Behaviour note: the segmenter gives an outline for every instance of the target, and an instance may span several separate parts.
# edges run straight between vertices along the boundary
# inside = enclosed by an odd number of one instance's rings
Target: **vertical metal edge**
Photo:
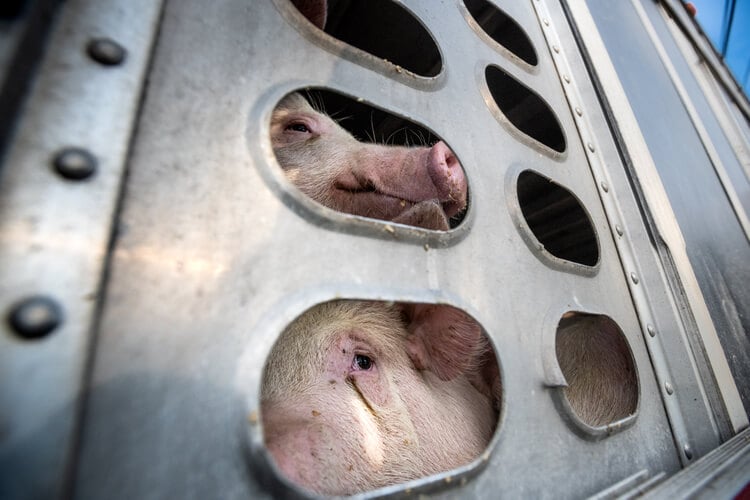
[[[586,152],[588,162],[599,191],[602,204],[608,220],[625,220],[615,200],[614,186],[608,173],[601,160],[601,149],[595,133],[588,121],[587,114],[577,115],[573,112],[580,139]],[[619,238],[612,234],[622,265],[625,276],[641,325],[641,330],[645,332],[648,324],[655,324],[654,315],[640,279],[643,275],[631,244],[628,239]],[[538,0],[533,3],[541,24],[545,26],[544,35],[552,54],[553,60],[563,83],[564,92],[572,111],[577,106],[582,106],[582,100],[577,89],[577,84],[563,51],[555,50],[560,44],[555,25],[551,20],[547,5],[543,0]],[[690,434],[677,399],[659,391],[671,425],[677,450],[681,449],[681,443],[690,442]],[[659,343],[645,343],[649,352],[655,375],[660,387],[664,387],[672,378],[666,355]],[[684,466],[689,461],[682,452],[678,454]],[[610,232],[614,234],[615,226],[610,223]]]
[[[737,432],[748,426],[748,417],[745,412],[725,355],[720,345],[717,333],[687,254],[685,243],[675,215],[632,109],[595,23],[585,4],[576,2],[568,2],[567,6],[579,27],[579,32],[590,54],[593,66],[599,76],[610,105],[617,118],[617,125],[633,162],[633,167],[637,172],[646,202],[650,208],[658,234],[670,252],[684,289],[686,297],[697,326],[704,340],[704,347],[714,375],[719,382],[717,386],[733,431]]]
[[[747,147],[735,115],[731,111],[729,99],[724,88],[707,75],[710,73],[710,64],[694,46],[689,42],[687,37],[678,28],[673,18],[668,18],[669,14],[664,5],[660,3],[659,10],[677,46],[686,60],[691,71],[702,90],[724,133],[746,175],[750,178],[750,151]]]
[[[727,90],[733,101],[742,112],[746,118],[750,120],[750,103],[741,87],[712,44],[705,35],[699,25],[692,19],[688,15],[681,3],[676,0],[657,0],[655,1],[670,11],[679,26],[692,41],[696,49],[709,64],[709,68],[719,83]]]
[[[28,97],[19,113],[14,139],[8,146],[0,176],[0,312],[3,316],[0,335],[0,498],[59,498],[66,495],[66,482],[75,453],[77,427],[83,399],[83,384],[102,293],[101,289],[129,147],[145,83],[145,75],[162,8],[162,2],[117,0],[94,2],[71,0],[61,7],[35,78],[29,85]],[[62,322],[44,338],[25,339],[6,320],[18,301],[31,296],[51,297],[62,311]],[[54,166],[56,157],[67,148],[79,148],[93,156],[95,169],[91,177],[75,180],[60,175]],[[90,56],[89,43],[98,39],[111,41],[125,50],[125,58],[119,63],[97,61]]]
[[[728,198],[738,220],[744,231],[746,237],[750,240],[750,222],[737,193],[729,177],[718,152],[696,109],[690,96],[681,81],[678,74],[656,32],[647,14],[638,0],[631,0],[633,5],[650,39],[676,90],[685,109],[703,144],[705,150]]]

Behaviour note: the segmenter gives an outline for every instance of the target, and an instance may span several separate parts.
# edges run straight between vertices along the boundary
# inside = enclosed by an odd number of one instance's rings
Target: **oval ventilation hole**
[[[527,170],[519,175],[517,182],[518,201],[524,218],[534,236],[547,252],[558,258],[587,266],[595,266],[599,260],[599,248],[596,233],[589,217],[577,198],[566,189],[542,176]]]
[[[486,80],[493,99],[502,113],[512,125],[525,135],[537,142],[557,152],[561,153],[566,150],[566,140],[559,122],[551,109],[538,95],[496,66],[487,66],[485,73]]]
[[[495,353],[477,321],[453,306],[350,300],[338,300],[317,305],[296,318],[280,335],[265,364],[261,392],[261,414],[265,445],[278,472],[297,486],[323,495],[349,495],[442,473],[470,464],[486,451],[497,426],[501,398],[500,371]],[[466,472],[451,476],[456,484]]]
[[[436,42],[417,18],[405,8],[391,0],[328,0],[327,16],[319,11],[325,8],[325,1],[292,0],[303,15],[319,27],[325,18],[324,31],[338,39],[373,55],[388,61],[420,76],[433,77],[439,74],[442,69],[442,60]]]
[[[486,0],[464,0],[464,4],[471,15],[484,32],[503,47],[530,65],[536,66],[538,61],[536,52],[529,38],[518,23],[501,10]]]
[[[287,177],[303,193],[317,202],[340,212],[438,231],[446,231],[459,225],[464,218],[468,202],[468,182],[460,162],[447,145],[426,128],[402,118],[331,91],[316,89],[305,92],[288,94],[277,106],[272,115],[271,140],[277,160]]]
[[[638,405],[639,389],[636,371],[631,351],[623,333],[614,321],[606,316],[570,312],[564,315],[559,323],[556,335],[556,352],[559,365],[568,385],[563,391],[564,395],[576,417],[586,425],[594,428],[606,426],[622,420],[636,413]]]

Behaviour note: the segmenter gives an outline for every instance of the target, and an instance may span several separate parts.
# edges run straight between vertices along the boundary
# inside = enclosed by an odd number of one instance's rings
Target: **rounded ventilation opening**
[[[566,151],[566,140],[560,124],[552,110],[538,95],[497,66],[488,66],[485,71],[486,81],[493,100],[507,120],[521,133],[536,142],[559,153]]]
[[[398,3],[391,0],[327,0],[327,10],[325,1],[305,0],[292,0],[293,4],[313,23],[323,28],[325,32],[342,41],[418,75],[426,77],[435,77],[442,71],[442,61],[437,44],[428,31],[414,15]]]
[[[538,61],[536,52],[528,36],[518,23],[505,13],[487,0],[464,0],[464,4],[471,15],[485,33],[499,44],[523,61],[532,66],[536,66]]]
[[[519,205],[524,218],[535,239],[554,257],[586,266],[595,266],[599,260],[599,248],[596,233],[588,215],[578,200],[571,192],[547,178],[527,170],[519,175],[517,182],[517,192]]]
[[[494,349],[477,321],[461,310],[446,305],[350,300],[338,300],[314,306],[296,319],[280,334],[264,366],[261,393],[261,416],[265,446],[277,473],[299,488],[328,496],[350,495],[426,477],[438,475],[475,462],[487,449],[497,426],[501,398],[500,372]],[[471,471],[451,472],[456,484],[462,476],[470,477]]]
[[[563,391],[570,408],[578,419],[587,426],[594,428],[606,426],[623,420],[635,414],[638,408],[639,388],[635,366],[627,340],[618,326],[612,319],[606,316],[570,312],[565,314],[559,323],[556,335],[556,352],[559,365],[568,385]]]
[[[277,161],[287,177],[301,192],[324,206],[343,213],[402,224],[437,231],[445,231],[457,227],[464,219],[468,205],[468,181],[460,161],[447,144],[427,128],[401,117],[332,91],[314,89],[290,94],[280,101],[272,115],[271,141]]]

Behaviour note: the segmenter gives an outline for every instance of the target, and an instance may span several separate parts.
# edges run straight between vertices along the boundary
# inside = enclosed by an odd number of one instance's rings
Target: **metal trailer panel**
[[[265,496],[250,450],[257,448],[261,430],[246,420],[258,411],[257,391],[263,362],[276,336],[291,319],[315,303],[338,297],[450,302],[470,312],[482,323],[498,347],[506,389],[502,421],[484,472],[462,487],[462,494],[481,497],[498,490],[512,496],[573,497],[590,494],[643,469],[674,471],[680,464],[630,293],[587,159],[532,4],[508,3],[502,7],[525,27],[541,58],[537,68],[527,69],[478,38],[457,2],[403,2],[424,24],[440,46],[446,70],[432,80],[406,75],[391,65],[346,51],[314,30],[285,3],[216,2],[209,10],[200,1],[168,3],[133,152],[100,331],[89,395],[76,487],[77,497],[199,498],[220,492],[223,497]],[[448,142],[466,167],[472,195],[472,209],[460,239],[450,236],[443,244],[432,235],[374,222],[326,212],[325,230],[278,172],[268,141],[268,120],[274,104],[287,92],[306,86],[323,86],[361,98],[427,126]],[[552,346],[555,321],[568,309],[605,312],[621,325],[633,349],[642,386],[638,417],[632,426],[598,442],[582,439],[560,417],[544,379],[543,356]],[[598,233],[602,261],[593,272],[554,269],[548,256],[532,252],[519,234],[513,214],[515,175],[528,167],[573,191],[588,212]],[[483,69],[494,63],[545,99],[562,125],[569,143],[565,155],[555,155],[520,142],[489,113]],[[437,484],[461,484],[461,474],[439,476]],[[436,487],[423,481],[410,486],[413,492]]]
[[[159,3],[148,1],[114,1],[103,2],[69,1],[54,21],[48,46],[19,115],[0,173],[0,308],[3,312],[0,336],[0,498],[54,498],[65,490],[74,454],[83,383],[111,233],[129,145],[153,37],[159,18]],[[105,65],[89,56],[91,43],[105,36],[127,46],[127,57],[121,64]],[[86,179],[80,176],[89,165],[95,168]],[[19,318],[14,329],[9,318]]]
[[[19,296],[11,279],[24,279],[38,293],[65,298],[65,328],[40,342],[21,342],[4,326],[2,391],[5,428],[13,435],[27,435],[15,415],[26,411],[16,401],[34,401],[31,422],[46,421],[64,405],[65,415],[48,428],[68,442],[80,438],[71,456],[66,445],[52,465],[42,463],[55,439],[40,433],[40,447],[0,445],[11,463],[21,453],[37,462],[45,497],[71,495],[76,498],[262,498],[303,495],[279,480],[263,449],[258,394],[264,360],[282,329],[311,305],[338,298],[450,303],[467,311],[483,325],[497,349],[505,390],[499,426],[487,453],[460,470],[377,491],[372,495],[433,496],[573,498],[648,486],[709,452],[747,419],[722,406],[731,398],[704,377],[707,361],[692,350],[683,302],[655,247],[658,236],[648,224],[587,67],[560,3],[495,1],[525,31],[538,56],[538,65],[528,65],[485,35],[460,0],[398,0],[426,28],[439,47],[444,69],[434,77],[420,77],[313,29],[286,0],[168,1],[147,76],[143,73],[160,6],[80,1],[66,2],[61,13],[73,33],[77,16],[98,26],[97,34],[115,36],[119,25],[138,27],[139,36],[124,45],[135,54],[127,93],[95,106],[96,131],[116,130],[105,191],[93,183],[77,185],[76,200],[94,196],[101,213],[92,205],[68,240],[95,253],[95,258],[64,254],[54,245],[32,262],[22,250],[66,226],[58,217],[70,203],[51,178],[25,188],[45,197],[43,220],[52,233],[29,235],[8,232],[38,198],[21,197],[2,207],[2,228],[21,249],[3,272],[2,299],[9,304]],[[273,107],[287,92],[324,86],[427,126],[449,144],[466,169],[472,204],[462,225],[444,234],[335,213],[302,197],[281,174],[269,144],[269,119]],[[630,345],[638,374],[640,397],[635,417],[597,433],[577,427],[560,402],[560,374],[554,352],[555,330],[564,312],[604,313],[618,323]],[[556,258],[535,241],[519,206],[517,181],[527,169],[569,190],[582,206],[596,233],[600,262],[586,267]],[[536,94],[552,112],[565,137],[565,151],[557,153],[519,132],[498,109],[484,75],[487,65],[496,66]],[[51,53],[79,61],[86,29],[67,40],[63,30]],[[51,145],[19,142],[12,146],[21,154],[46,155]],[[85,373],[85,409],[75,436],[80,379]],[[26,482],[6,497],[33,497],[35,485]],[[32,93],[28,110],[46,110],[51,101]],[[37,86],[60,75],[42,66]],[[23,192],[21,180],[1,185],[4,193]],[[71,490],[48,485],[67,472]],[[91,327],[96,336],[87,373],[86,358]],[[146,93],[136,118],[135,101],[147,77]],[[43,379],[27,386],[20,381],[33,371]],[[80,290],[95,290],[82,304],[73,299]],[[57,281],[67,272],[76,275],[61,289]],[[623,19],[636,32],[642,19]],[[115,203],[121,181],[125,185],[120,206]],[[124,145],[133,126],[135,133],[127,153]]]
[[[750,407],[750,341],[747,336],[750,301],[746,284],[750,281],[750,246],[738,215],[747,203],[748,181],[731,149],[727,147],[724,135],[713,122],[702,94],[690,72],[684,68],[684,59],[675,47],[654,4],[644,1],[642,9],[653,12],[651,22],[663,30],[659,40],[670,49],[670,59],[680,71],[678,83],[685,85],[688,92],[681,95],[659,55],[633,4],[628,2],[589,2],[589,7],[598,26],[658,169],[683,234],[688,254],[726,354],[746,410]],[[734,208],[706,150],[713,146],[702,141],[709,138],[722,144],[722,153],[714,158],[726,167],[732,166],[731,183],[742,203]],[[683,100],[688,95],[697,106],[694,123]],[[694,124],[704,127],[703,120],[710,120],[710,135],[702,137]]]

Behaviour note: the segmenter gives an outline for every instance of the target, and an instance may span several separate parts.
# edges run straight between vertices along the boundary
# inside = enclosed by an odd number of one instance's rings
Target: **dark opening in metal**
[[[518,23],[501,10],[486,0],[464,0],[464,4],[473,18],[486,34],[520,59],[533,66],[537,65],[538,61],[536,52],[528,36]]]
[[[327,0],[327,19],[324,30],[333,37],[421,76],[428,77],[438,76],[442,69],[442,60],[436,42],[417,18],[398,3],[391,0]]]
[[[558,120],[553,112],[543,99],[497,66],[488,66],[485,71],[485,75],[488,87],[493,98],[499,109],[509,122],[525,135],[551,149],[561,153],[566,150],[566,139]]]
[[[518,200],[524,218],[533,234],[549,253],[558,258],[589,266],[595,266],[599,259],[599,249],[596,233],[588,215],[576,197],[563,187],[542,176],[527,170],[519,175],[517,183]]]

